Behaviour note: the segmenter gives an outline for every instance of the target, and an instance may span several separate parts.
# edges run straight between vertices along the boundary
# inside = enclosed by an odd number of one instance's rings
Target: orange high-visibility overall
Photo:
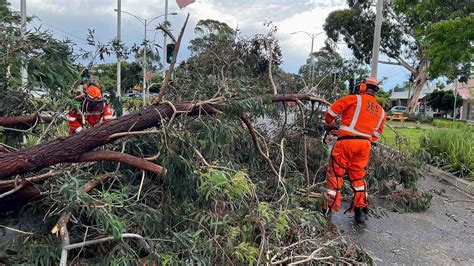
[[[338,132],[338,139],[332,150],[329,162],[328,170],[326,176],[327,181],[326,186],[328,200],[326,208],[336,212],[340,209],[341,195],[340,190],[343,184],[343,177],[348,171],[349,180],[354,193],[354,197],[349,211],[353,211],[355,207],[367,208],[367,184],[365,179],[366,171],[366,167],[369,161],[372,141],[376,141],[377,137],[381,135],[383,130],[386,116],[384,110],[377,102],[375,96],[368,94],[356,94],[354,95],[349,95],[338,100],[332,104],[325,114],[325,120],[328,125],[334,125],[334,121],[337,116],[341,114],[341,121]]]
[[[82,131],[84,126],[84,121],[91,126],[93,126],[99,123],[109,121],[115,119],[114,112],[109,103],[105,102],[103,106],[97,106],[98,111],[92,109],[92,110],[87,110],[87,108],[84,108],[84,102],[83,103],[83,114],[76,109],[70,110],[68,114],[69,135]],[[89,98],[94,99],[101,100],[102,96],[100,90],[100,88],[94,85],[92,85],[87,88],[86,93]],[[87,100],[82,100],[87,102]],[[91,111],[91,113],[87,112]]]

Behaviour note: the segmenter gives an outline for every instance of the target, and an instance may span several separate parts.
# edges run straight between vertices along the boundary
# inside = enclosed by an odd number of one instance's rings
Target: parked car
[[[142,96],[142,94],[141,93],[137,93],[131,92],[133,93],[127,93],[125,97],[134,98],[141,98]]]
[[[31,96],[32,95],[35,98],[43,98],[46,94],[47,96],[47,93],[45,89],[43,88],[36,88],[34,89],[29,92]]]
[[[406,111],[406,107],[404,106],[395,106],[391,108],[388,112],[389,116],[390,115],[394,113],[404,113]]]

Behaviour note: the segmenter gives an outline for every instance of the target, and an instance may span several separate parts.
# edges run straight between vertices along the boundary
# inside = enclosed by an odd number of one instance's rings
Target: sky
[[[309,55],[311,50],[311,38],[303,33],[291,34],[297,31],[305,31],[309,33],[323,33],[315,38],[314,52],[323,47],[326,36],[323,29],[324,22],[329,13],[335,10],[347,8],[346,0],[198,0],[194,3],[180,10],[177,5],[175,0],[169,0],[168,13],[177,12],[177,16],[169,16],[173,33],[177,36],[183,24],[187,14],[190,13],[190,19],[183,41],[182,48],[187,47],[189,42],[195,35],[193,31],[194,27],[199,20],[206,19],[212,19],[224,22],[233,28],[239,28],[244,35],[249,36],[258,33],[265,33],[269,30],[262,25],[266,21],[271,21],[279,28],[276,35],[283,52],[283,63],[282,67],[285,71],[296,73]],[[87,48],[86,37],[89,29],[94,29],[96,39],[104,43],[115,38],[117,33],[116,29],[117,15],[114,10],[117,6],[117,0],[27,0],[27,16],[37,16],[27,27],[40,26],[45,29],[50,29],[55,36],[60,39],[70,39],[76,43],[78,47]],[[165,14],[165,0],[122,0],[122,10],[143,18],[151,18]],[[135,18],[127,14],[122,14],[122,41],[128,46],[143,41],[144,26]],[[385,89],[389,89],[407,80],[409,76],[407,71],[398,66],[379,64],[378,79],[388,78],[382,85]],[[150,23],[146,38],[162,46],[163,42],[163,35],[151,31],[163,20],[162,16]],[[345,58],[351,57],[351,51],[341,43],[339,51]],[[185,60],[189,55],[188,49],[181,49],[178,61]],[[20,10],[20,0],[9,0],[14,10]],[[113,58],[107,60],[112,62]]]

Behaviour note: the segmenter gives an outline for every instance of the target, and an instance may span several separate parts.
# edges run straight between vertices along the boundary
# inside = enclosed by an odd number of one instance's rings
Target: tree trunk
[[[29,115],[25,115],[27,116],[6,117],[0,117],[0,126],[9,127],[15,126],[24,125],[30,126],[36,123],[39,118],[38,122],[42,122],[51,123],[53,119],[52,117],[45,116]]]
[[[38,170],[50,166],[61,163],[79,162],[82,154],[115,140],[109,137],[116,133],[134,131],[140,131],[147,128],[159,126],[162,119],[170,118],[174,113],[172,106],[166,103],[162,103],[150,106],[138,112],[127,115],[106,123],[103,123],[68,137],[61,137],[57,139],[42,143],[24,150],[17,151],[6,154],[0,154],[0,179],[6,179],[12,176]],[[174,106],[177,112],[176,117],[182,114],[191,115],[210,115],[219,112],[213,105],[207,104],[197,107],[192,103],[181,103]],[[267,99],[272,102],[297,101],[295,100],[319,102],[325,104],[330,104],[325,101],[311,95],[297,94],[279,94],[275,95],[265,95],[256,98],[259,99]]]
[[[0,179],[4,179],[11,176],[37,170],[60,163],[67,162],[76,162],[82,154],[112,141],[109,136],[115,133],[131,131],[138,131],[159,125],[161,118],[169,118],[173,114],[173,110],[169,104],[162,104],[157,106],[151,106],[139,112],[124,116],[112,121],[98,125],[68,137],[63,137],[37,145],[25,150],[0,155]],[[184,111],[189,110],[193,107],[191,103],[184,103],[176,106],[177,111]],[[200,110],[204,113],[214,113],[214,110],[206,106]]]
[[[428,80],[429,76],[428,67],[429,69],[429,61],[422,61],[418,71],[414,82],[412,88],[413,93],[411,98],[408,103],[407,107],[406,112],[407,115],[411,115],[415,112],[421,92],[426,84]]]

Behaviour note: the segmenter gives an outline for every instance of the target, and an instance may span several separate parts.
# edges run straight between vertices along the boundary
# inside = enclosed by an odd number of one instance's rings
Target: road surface
[[[377,258],[376,263],[380,265],[392,265],[396,264],[405,265],[421,264],[426,265],[474,265],[474,197],[461,192],[449,184],[443,179],[430,174],[423,179],[419,181],[419,188],[423,191],[431,191],[433,195],[431,206],[428,210],[418,213],[398,213],[388,212],[388,217],[381,219],[370,218],[364,226],[354,225],[352,214],[345,214],[341,211],[334,215],[333,222],[347,239],[370,251]],[[346,201],[341,209],[346,209],[350,202]]]

